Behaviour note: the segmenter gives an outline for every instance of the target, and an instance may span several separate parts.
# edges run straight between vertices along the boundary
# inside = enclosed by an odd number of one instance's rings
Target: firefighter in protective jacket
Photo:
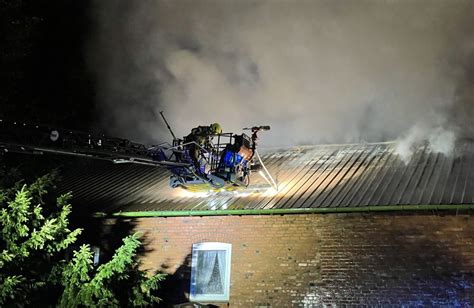
[[[213,135],[222,134],[222,129],[219,123],[214,123],[208,126],[199,126],[192,129],[190,134],[184,138],[185,143],[189,143],[187,146],[190,156],[197,170],[200,171],[200,166],[198,160],[201,153],[201,148],[208,149]]]

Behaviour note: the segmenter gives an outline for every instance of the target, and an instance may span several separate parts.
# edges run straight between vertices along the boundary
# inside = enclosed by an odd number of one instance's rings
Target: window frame
[[[190,301],[197,302],[228,302],[230,297],[230,284],[231,262],[231,255],[232,245],[227,243],[213,242],[203,242],[199,243],[193,244],[192,251],[191,269],[190,290]],[[225,278],[223,282],[224,294],[196,294],[196,276],[197,272],[198,256],[198,251],[214,251],[217,250],[224,250],[226,263],[225,270]]]

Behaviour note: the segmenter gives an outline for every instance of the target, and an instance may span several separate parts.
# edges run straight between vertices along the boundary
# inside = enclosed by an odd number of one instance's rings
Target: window
[[[231,253],[231,244],[212,242],[193,244],[191,274],[190,300],[198,302],[225,301],[229,301],[230,275]]]
[[[100,248],[96,246],[94,246],[92,247],[93,257],[93,265],[96,266],[99,264],[100,254]]]

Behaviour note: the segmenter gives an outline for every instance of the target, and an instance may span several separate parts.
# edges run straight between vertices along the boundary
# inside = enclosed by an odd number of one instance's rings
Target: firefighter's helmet
[[[213,134],[220,134],[222,133],[222,129],[219,123],[214,123],[210,125],[210,129]]]

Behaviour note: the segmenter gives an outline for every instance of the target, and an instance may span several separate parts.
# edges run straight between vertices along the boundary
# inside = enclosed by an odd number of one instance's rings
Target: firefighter
[[[187,147],[191,158],[198,172],[200,172],[199,157],[201,153],[201,148],[207,149],[210,145],[210,141],[213,135],[222,134],[222,129],[219,123],[214,123],[208,126],[199,126],[192,129],[190,134],[184,138],[185,143],[190,143]]]
[[[189,135],[185,137],[186,141],[187,142],[194,141],[200,145],[203,146],[209,144],[210,139],[212,135],[220,134],[222,133],[222,129],[219,123],[214,123],[208,126],[199,126],[195,128],[192,129],[190,134]]]

